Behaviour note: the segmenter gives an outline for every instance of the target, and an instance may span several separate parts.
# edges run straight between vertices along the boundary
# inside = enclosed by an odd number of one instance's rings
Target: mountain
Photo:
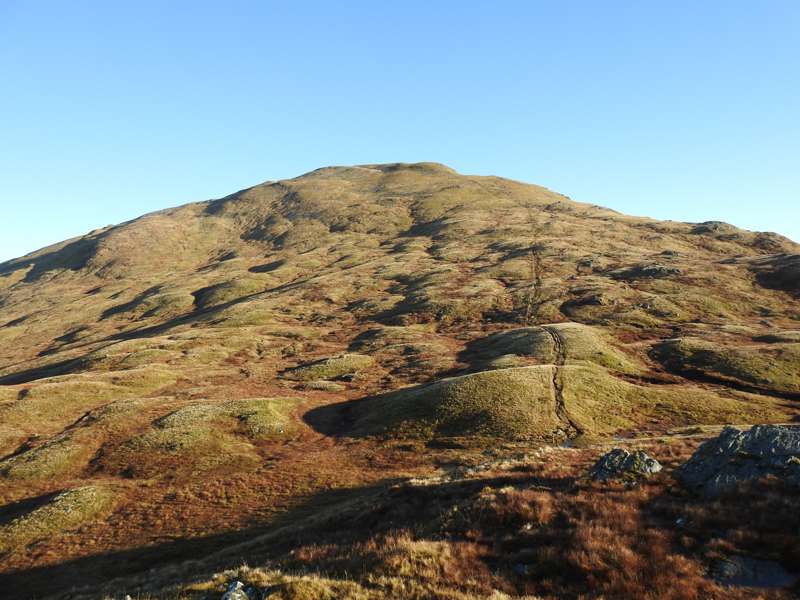
[[[524,594],[566,598],[602,589],[608,598],[638,593],[634,583],[613,570],[614,559],[653,577],[681,573],[683,592],[665,579],[669,597],[713,597],[718,588],[702,575],[716,526],[703,503],[671,489],[667,480],[609,492],[575,478],[614,439],[658,447],[666,463],[682,459],[723,424],[783,423],[800,419],[800,245],[773,233],[752,233],[721,222],[685,223],[630,217],[535,186],[496,177],[466,176],[438,163],[325,167],[294,179],[264,183],[220,199],[168,209],[58,244],[0,265],[0,583],[19,597],[68,596],[78,586],[88,598],[124,593],[193,598],[217,593],[232,575],[222,570],[248,563],[254,568],[237,573],[279,598],[470,598]],[[695,511],[699,530],[680,536],[661,522],[678,508]],[[502,553],[487,531],[524,531]],[[771,542],[767,526],[762,540],[726,541],[743,552]],[[606,528],[602,541],[585,533],[591,520]],[[626,559],[600,558],[600,548],[612,548]],[[518,554],[537,554],[530,573]]]

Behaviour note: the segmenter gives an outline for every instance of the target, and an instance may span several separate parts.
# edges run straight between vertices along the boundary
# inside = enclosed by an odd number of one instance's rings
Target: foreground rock
[[[226,591],[220,600],[252,600],[259,596],[258,592],[252,588],[246,587],[242,582],[237,580],[230,583]]]
[[[800,487],[800,428],[768,425],[758,425],[746,432],[732,427],[725,428],[717,438],[705,442],[686,463],[676,470],[675,475],[684,486],[708,497],[715,497],[723,493],[734,490],[740,484],[761,479],[767,476],[777,477],[787,484]]]
[[[602,456],[591,469],[590,476],[594,479],[602,481],[615,479],[629,481],[641,480],[661,471],[662,467],[656,460],[640,450],[631,453],[623,449],[616,448]]]
[[[732,586],[770,588],[779,588],[793,585],[797,580],[796,576],[788,572],[778,563],[774,561],[758,559],[744,556],[731,556],[717,561],[712,570],[712,575],[717,582],[723,585]]]

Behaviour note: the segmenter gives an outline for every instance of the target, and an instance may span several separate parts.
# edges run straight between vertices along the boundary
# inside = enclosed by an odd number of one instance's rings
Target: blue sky
[[[341,2],[67,1],[0,0],[0,260],[159,208],[216,197],[267,180],[294,176],[324,165],[401,161],[441,161],[465,173],[499,175],[542,184],[579,200],[605,205],[627,213],[690,221],[724,220],[749,229],[776,231],[800,240],[800,1],[534,2]]]

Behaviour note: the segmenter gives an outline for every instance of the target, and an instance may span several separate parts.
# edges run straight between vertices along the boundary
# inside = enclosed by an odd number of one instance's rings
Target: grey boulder
[[[629,452],[623,449],[616,448],[602,456],[595,464],[589,474],[594,479],[603,481],[613,479],[632,481],[643,479],[661,471],[662,467],[659,462],[640,450]]]
[[[255,600],[257,595],[253,589],[245,586],[241,581],[233,581],[228,586],[227,590],[222,596],[221,600]]]
[[[686,487],[706,497],[714,497],[736,489],[740,484],[755,481],[772,475],[792,486],[800,486],[800,428],[770,425],[758,425],[745,432],[732,427],[726,427],[719,436],[702,444],[689,460],[675,471],[676,478]]]

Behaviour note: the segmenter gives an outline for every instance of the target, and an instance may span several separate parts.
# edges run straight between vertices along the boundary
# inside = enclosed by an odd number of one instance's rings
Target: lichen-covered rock
[[[732,427],[725,428],[718,437],[703,443],[687,462],[676,470],[675,475],[683,485],[705,496],[714,497],[734,489],[741,483],[758,480],[769,475],[777,477],[789,485],[800,486],[800,428],[769,425],[758,425],[745,432]]]
[[[662,470],[660,463],[639,449],[631,453],[624,449],[616,448],[601,457],[595,464],[590,472],[590,476],[594,479],[603,481],[611,479],[617,479],[633,481],[648,477]]]

